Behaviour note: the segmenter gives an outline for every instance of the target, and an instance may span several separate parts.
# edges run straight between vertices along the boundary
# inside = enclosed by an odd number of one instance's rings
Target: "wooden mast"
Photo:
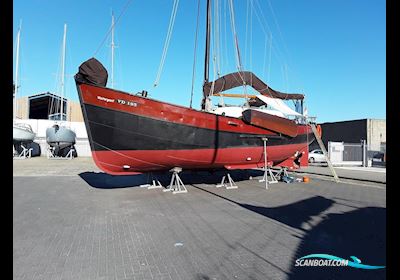
[[[205,59],[204,78],[204,84],[208,83],[209,79],[209,64],[210,44],[210,40],[211,18],[211,9],[210,0],[207,0],[207,6],[206,25],[206,40],[205,55]],[[206,107],[206,101],[207,97],[205,95],[203,98],[202,107],[203,111]]]

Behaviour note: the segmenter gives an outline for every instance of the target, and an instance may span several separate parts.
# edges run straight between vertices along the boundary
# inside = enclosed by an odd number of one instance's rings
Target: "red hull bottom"
[[[247,169],[264,167],[264,160],[263,147],[248,147],[236,148],[212,149],[184,150],[156,150],[92,151],[93,158],[97,166],[106,173],[114,175],[131,175],[154,171],[169,170],[174,167],[180,167],[185,170],[198,169]],[[267,161],[269,166],[285,166],[291,168],[297,168],[293,163],[295,151],[306,152],[301,159],[302,165],[307,163],[307,143],[273,146],[267,147]]]

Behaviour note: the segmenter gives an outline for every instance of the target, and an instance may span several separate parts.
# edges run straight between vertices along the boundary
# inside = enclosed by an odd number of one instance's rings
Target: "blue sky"
[[[252,71],[276,90],[297,93],[305,93],[309,115],[316,116],[318,122],[326,122],[366,118],[386,118],[386,2],[382,0],[337,0],[333,1],[309,0],[234,0],[235,20],[243,68]],[[17,31],[20,19],[22,23],[20,51],[20,86],[19,97],[48,91],[57,92],[57,74],[61,73],[60,69],[63,25],[67,23],[66,88],[66,97],[78,101],[73,77],[81,63],[93,56],[98,48],[96,56],[111,73],[111,58],[110,37],[101,45],[110,27],[112,9],[117,20],[128,0],[79,0],[60,1],[38,0],[14,0],[13,27],[14,61]],[[115,61],[114,80],[116,89],[131,92],[147,90],[152,98],[189,107],[192,79],[192,74],[197,8],[197,1],[180,0],[169,49],[158,87],[153,87],[161,57],[174,0],[132,0],[115,26]],[[236,64],[229,18],[228,0],[218,0],[220,9],[220,51],[218,57],[221,61],[221,70],[223,74],[235,71]],[[203,76],[205,0],[201,0],[200,20],[197,54],[197,63],[193,107],[199,109],[200,105]],[[225,99],[225,103],[234,104],[239,100]],[[210,77],[214,76],[212,63]],[[239,93],[240,87],[232,92]],[[267,40],[272,33],[272,41]],[[218,103],[218,98],[214,98],[214,103]]]

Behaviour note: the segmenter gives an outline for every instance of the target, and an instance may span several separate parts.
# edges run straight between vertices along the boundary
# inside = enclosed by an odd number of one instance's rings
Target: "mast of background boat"
[[[68,25],[64,24],[64,28],[63,45],[63,50],[62,63],[62,67],[61,84],[61,112],[60,117],[62,121],[63,119],[63,107],[64,86],[65,65],[65,60],[66,42],[66,36],[67,26]]]
[[[20,24],[17,35],[17,39],[16,58],[16,67],[15,78],[15,82],[14,101],[14,111],[13,118],[14,122],[16,120],[17,110],[17,100],[18,84],[18,79],[19,61],[19,51],[20,39],[20,35],[22,23],[20,20]]]
[[[114,45],[114,15],[112,11],[112,18],[111,41],[111,61],[111,88],[114,88]]]
[[[210,43],[210,33],[211,21],[211,9],[210,0],[207,0],[207,6],[206,25],[206,40],[205,55],[205,59],[204,78],[204,83],[202,84],[206,84],[209,80],[209,63]],[[202,109],[206,109],[206,105],[207,99],[209,97],[204,96],[203,99],[202,105]]]

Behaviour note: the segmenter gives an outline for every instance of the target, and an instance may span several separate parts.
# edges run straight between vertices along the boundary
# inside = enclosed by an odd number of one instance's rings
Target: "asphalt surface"
[[[385,269],[375,270],[365,270],[348,267],[295,267],[295,260],[308,254],[325,253],[348,259],[354,255],[367,265],[386,265],[386,187],[381,184],[335,183],[331,181],[312,178],[309,184],[299,182],[290,184],[281,182],[270,185],[268,190],[258,180],[262,175],[261,171],[231,172],[232,178],[237,182],[238,189],[215,188],[224,173],[183,173],[181,177],[188,190],[186,194],[174,194],[158,189],[149,190],[137,186],[148,181],[148,176],[111,176],[100,172],[89,158],[69,161],[33,159],[14,161],[13,212],[14,221],[13,260],[13,279],[385,279]],[[170,174],[161,174],[157,176],[165,186],[169,183]]]
[[[386,184],[386,168],[380,167],[334,167],[336,173],[339,178],[356,180],[361,181],[372,182]],[[328,166],[324,165],[319,165],[315,164],[317,165],[312,165],[298,169],[295,173],[305,173],[319,175],[329,176],[333,177],[332,173]]]

